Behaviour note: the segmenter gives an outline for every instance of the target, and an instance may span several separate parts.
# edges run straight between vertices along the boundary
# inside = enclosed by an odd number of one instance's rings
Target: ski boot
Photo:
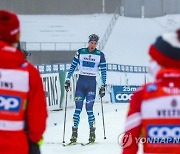
[[[77,142],[77,138],[78,134],[77,132],[78,128],[72,127],[72,136],[70,140],[71,143],[76,143]]]
[[[94,143],[95,141],[95,127],[91,127],[93,128],[90,128],[89,141],[89,143]]]

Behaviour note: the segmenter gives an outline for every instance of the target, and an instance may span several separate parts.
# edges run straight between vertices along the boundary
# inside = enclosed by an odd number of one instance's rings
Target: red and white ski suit
[[[180,154],[180,70],[176,69],[164,69],[158,73],[156,78],[156,82],[142,86],[141,89],[134,93],[131,100],[125,127],[125,132],[132,135],[132,144],[129,146],[123,149],[123,154],[136,154],[138,150],[138,146],[137,141],[139,137],[144,137],[143,143],[144,153],[158,154],[157,153]]]
[[[28,138],[33,142],[38,143],[36,142],[40,141],[45,130],[46,125],[47,111],[45,97],[41,78],[39,73],[37,69],[33,65],[26,61],[24,56],[22,52],[11,46],[1,41],[0,42],[0,154],[28,154]],[[25,129],[25,125],[27,126],[27,130]]]

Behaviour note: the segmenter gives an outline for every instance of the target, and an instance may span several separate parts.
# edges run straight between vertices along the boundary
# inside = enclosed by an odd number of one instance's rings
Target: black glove
[[[65,89],[68,93],[70,86],[70,80],[66,80],[65,82],[65,86],[64,84],[65,88]]]
[[[38,144],[31,141],[30,140],[29,138],[29,154],[40,154],[40,148]]]
[[[101,86],[100,91],[99,89],[99,94],[101,98],[105,96],[105,86]]]

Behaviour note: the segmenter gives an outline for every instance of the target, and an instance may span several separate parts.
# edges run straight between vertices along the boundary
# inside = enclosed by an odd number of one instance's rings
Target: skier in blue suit
[[[79,72],[80,72],[76,87],[75,96],[75,111],[73,116],[74,124],[72,128],[72,136],[70,140],[72,143],[76,143],[78,134],[78,127],[80,119],[80,114],[82,110],[84,100],[86,99],[86,110],[88,117],[89,127],[90,129],[89,142],[95,142],[95,117],[93,112],[93,108],[96,94],[96,77],[98,73],[98,72],[100,68],[101,74],[101,82],[102,80],[101,87],[99,93],[100,97],[102,97],[105,95],[106,75],[106,60],[104,55],[101,51],[96,48],[98,43],[99,37],[95,34],[93,34],[89,36],[88,47],[79,49],[74,57],[74,58],[67,76],[65,83],[65,87],[66,91],[68,91],[70,87],[70,79],[74,72],[78,64],[79,66]]]

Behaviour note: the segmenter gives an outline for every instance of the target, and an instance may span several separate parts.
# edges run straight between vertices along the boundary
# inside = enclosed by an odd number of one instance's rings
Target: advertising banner
[[[128,103],[130,101],[134,91],[135,91],[141,86],[137,86],[131,85],[129,86],[114,86],[112,87],[111,100],[112,103]]]
[[[146,83],[147,81],[146,75],[149,69],[145,66],[136,66],[126,65],[114,64],[108,63],[107,66],[107,83],[109,83],[106,88],[106,94],[104,98],[103,96],[103,102],[122,103],[128,103],[130,100],[133,93],[136,89],[140,87],[140,86],[131,85],[131,84],[135,84],[140,85]],[[69,63],[61,64],[63,63],[60,63],[56,64],[43,64],[34,66],[40,71],[44,87],[44,90],[46,94],[46,98],[48,110],[59,110],[64,108],[65,104],[66,91],[65,90],[64,85],[67,73],[69,71],[71,64]],[[74,73],[74,74],[70,81],[71,85],[70,91],[67,94],[67,107],[71,107],[75,105],[74,100],[74,96],[76,87],[76,83],[78,78],[78,68]],[[99,95],[98,96],[100,85],[101,87],[101,80],[98,76],[97,81],[97,86],[96,97],[95,102],[98,103],[100,102]],[[121,73],[121,75],[119,76],[115,75],[115,78],[113,73]],[[116,85],[120,85],[124,84],[124,86],[113,86],[115,82]],[[128,77],[127,73],[131,74]]]
[[[63,83],[64,84],[65,73],[51,73],[47,74],[41,74],[42,79],[45,93],[46,95],[46,99],[48,110],[57,110],[62,109],[62,105],[64,97],[64,89],[62,91],[62,87],[63,89],[64,87]]]

